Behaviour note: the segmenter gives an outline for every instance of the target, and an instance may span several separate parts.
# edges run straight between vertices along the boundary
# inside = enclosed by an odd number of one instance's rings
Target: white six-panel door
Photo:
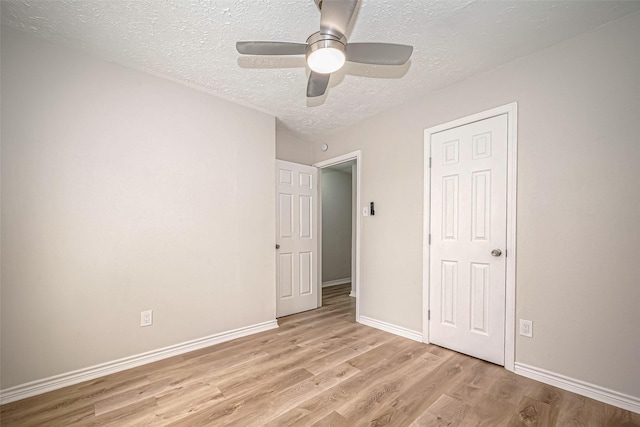
[[[506,249],[507,143],[507,114],[497,116],[437,133],[431,135],[431,197],[430,227],[431,241],[429,305],[430,312],[429,331],[429,342],[498,364],[504,365],[505,321]]]
[[[277,291],[276,316],[280,317],[316,308],[318,303],[317,292],[317,235],[316,202],[318,198],[317,185],[317,168],[284,161],[276,160],[276,182],[277,186],[276,203],[276,279]]]

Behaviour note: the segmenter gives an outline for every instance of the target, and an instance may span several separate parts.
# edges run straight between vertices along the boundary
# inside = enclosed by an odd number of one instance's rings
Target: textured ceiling
[[[265,111],[277,117],[286,128],[309,137],[343,127],[478,73],[541,49],[639,9],[640,1],[606,2],[568,1],[491,1],[361,0],[349,38],[351,42],[373,41],[408,44],[415,46],[410,63],[400,67],[392,67],[349,64],[331,77],[327,94],[319,98],[307,99],[305,95],[308,72],[303,57],[242,57],[235,50],[236,40],[276,40],[302,42],[319,28],[319,13],[313,0],[165,0],[92,0],[2,0],[2,23],[44,39],[80,48],[106,59],[192,85],[218,96]]]

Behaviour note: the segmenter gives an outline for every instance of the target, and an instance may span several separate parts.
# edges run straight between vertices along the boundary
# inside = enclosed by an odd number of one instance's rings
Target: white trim
[[[0,404],[4,404],[76,384],[164,359],[242,337],[276,328],[278,324],[276,320],[269,321],[224,332],[139,354],[46,378],[19,385],[0,391]]]
[[[346,162],[352,160],[356,160],[357,170],[356,212],[356,231],[355,278],[352,284],[352,292],[356,298],[356,321],[360,322],[360,300],[359,296],[362,288],[361,277],[361,225],[362,221],[360,213],[361,209],[362,156],[360,149],[352,152],[329,159],[315,163],[314,166],[320,169]],[[321,250],[319,252],[319,271],[321,271]],[[319,227],[321,227],[321,211],[320,210],[318,218],[319,218]],[[319,195],[320,203],[318,203],[319,209],[321,210],[321,200],[323,196]],[[318,233],[319,237],[319,241],[321,241],[321,233]]]
[[[534,380],[547,384],[572,392],[627,410],[640,414],[640,398],[618,392],[583,381],[563,375],[525,364],[516,361],[515,366],[515,373]]]
[[[322,237],[322,225],[323,221],[322,214],[323,207],[322,206],[322,196],[323,192],[322,187],[322,172],[318,169],[316,169],[317,173],[317,190],[316,213],[317,219],[316,226],[314,230],[317,238],[317,245],[316,252],[317,264],[316,281],[318,285],[316,290],[317,302],[317,308],[321,307],[323,295],[322,286],[323,254],[322,248],[323,244]]]
[[[320,169],[346,162],[351,160],[358,159],[359,161],[361,154],[361,150],[357,150],[352,152],[337,156],[329,159],[314,163],[313,166],[314,166]]]
[[[359,323],[396,335],[416,341],[422,342],[422,334],[418,331],[416,331],[402,327],[386,322],[375,319],[365,316],[360,316]]]
[[[353,289],[353,287],[349,295],[350,297],[354,297],[355,299],[356,295],[354,291]]]
[[[429,310],[430,256],[430,246],[429,242],[430,226],[430,191],[431,187],[430,172],[430,164],[431,152],[430,139],[431,133],[428,129],[424,131],[424,144],[423,177],[424,181],[423,190],[423,261],[422,269],[423,281],[423,293],[422,322],[423,342],[429,343],[429,320],[427,314]]]
[[[517,255],[516,248],[517,229],[516,225],[517,213],[517,136],[518,106],[515,102],[504,106],[508,116],[507,122],[508,130],[507,138],[508,143],[507,150],[507,241],[505,254],[506,258],[506,282],[505,305],[505,368],[510,371],[514,371],[515,355],[516,317],[516,275]]]
[[[323,288],[351,283],[351,279],[350,277],[348,278],[339,279],[323,282],[322,281],[322,286]]]
[[[422,338],[425,343],[429,343],[429,322],[426,315],[429,305],[430,247],[428,241],[430,226],[430,174],[427,167],[430,157],[430,140],[432,134],[507,113],[507,217],[506,268],[505,341],[505,369],[513,372],[515,359],[515,318],[516,264],[516,224],[517,172],[517,102],[508,104],[426,129],[424,133],[424,172],[423,229],[423,331]]]

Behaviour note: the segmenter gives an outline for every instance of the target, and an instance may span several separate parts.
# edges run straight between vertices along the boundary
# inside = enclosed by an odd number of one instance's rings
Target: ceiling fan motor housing
[[[340,50],[343,54],[345,51],[345,47],[347,40],[345,36],[339,37],[328,34],[321,34],[321,32],[316,32],[307,38],[306,43],[307,43],[306,54],[307,58],[313,52],[319,49],[326,48],[332,48]]]

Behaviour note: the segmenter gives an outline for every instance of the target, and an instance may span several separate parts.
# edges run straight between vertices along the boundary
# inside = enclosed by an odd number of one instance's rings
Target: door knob
[[[495,257],[497,257],[501,256],[502,252],[500,249],[495,249],[491,251],[491,255]]]
[[[276,249],[279,249],[280,247],[279,243],[278,245],[277,243],[275,246]]]

